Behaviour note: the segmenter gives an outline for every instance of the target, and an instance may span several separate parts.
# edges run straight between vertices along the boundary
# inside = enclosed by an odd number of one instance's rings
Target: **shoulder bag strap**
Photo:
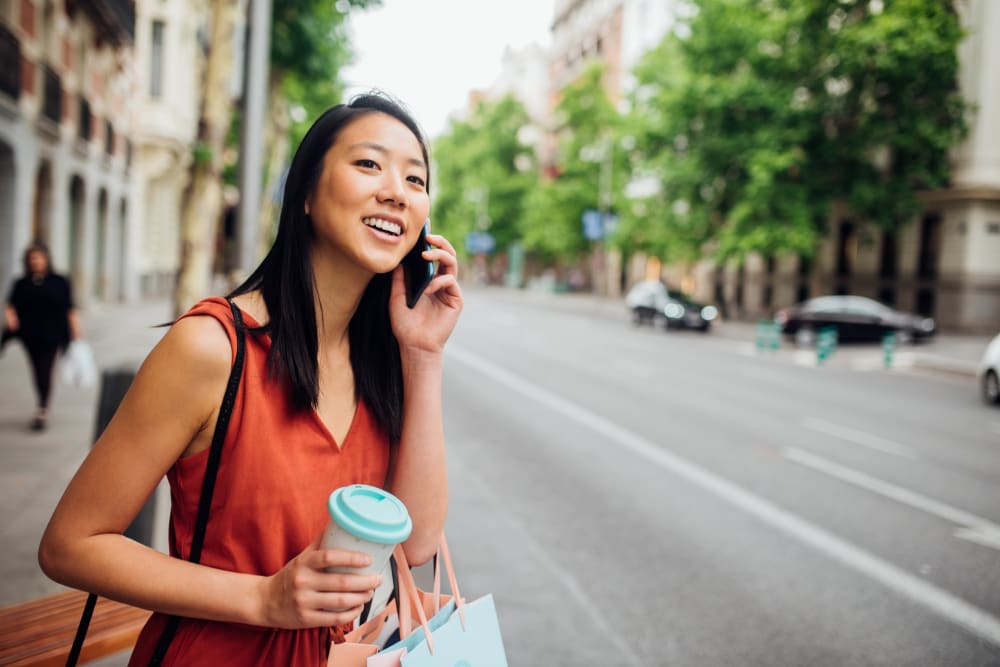
[[[237,346],[235,358],[217,420],[204,477],[189,560],[195,563],[199,563],[203,544],[223,446],[242,373],[245,353],[245,330],[240,310],[232,300],[228,300],[234,319]],[[150,661],[150,667],[155,667],[161,664],[179,625],[180,617],[170,616]]]

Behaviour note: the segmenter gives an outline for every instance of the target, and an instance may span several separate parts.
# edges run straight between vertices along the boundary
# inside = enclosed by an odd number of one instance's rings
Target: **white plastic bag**
[[[63,384],[76,387],[92,387],[97,383],[98,370],[92,349],[89,344],[83,341],[77,340],[70,343],[60,366],[60,378]]]

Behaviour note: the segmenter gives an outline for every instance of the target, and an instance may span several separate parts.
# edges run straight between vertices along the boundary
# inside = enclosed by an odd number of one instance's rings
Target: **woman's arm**
[[[457,262],[454,249],[444,237],[428,234],[428,242],[435,248],[424,253],[425,259],[439,262],[438,272],[413,310],[406,307],[401,269],[397,269],[393,277],[391,308],[393,327],[400,348],[404,393],[402,437],[390,473],[390,491],[405,503],[413,520],[413,531],[404,546],[408,560],[414,564],[424,563],[437,552],[448,509],[448,486],[441,396],[444,346],[456,323],[463,304],[462,294],[457,282]]]
[[[11,304],[6,304],[4,308],[4,327],[11,331],[17,331],[19,328],[19,320],[15,309]]]
[[[68,311],[67,316],[69,327],[70,340],[78,340],[82,339],[82,329],[78,312],[76,308],[72,308]]]
[[[321,551],[312,545],[279,572],[268,577],[225,571],[177,559],[125,538],[122,534],[167,471],[179,457],[208,447],[231,366],[232,353],[227,334],[212,317],[189,317],[176,323],[144,362],[122,404],[69,485],[56,508],[39,546],[39,561],[46,574],[58,582],[141,607],[170,614],[275,627],[310,627],[340,623],[351,620],[321,609],[356,608],[363,604],[374,584],[371,576],[326,574],[321,568],[357,557],[343,552]]]

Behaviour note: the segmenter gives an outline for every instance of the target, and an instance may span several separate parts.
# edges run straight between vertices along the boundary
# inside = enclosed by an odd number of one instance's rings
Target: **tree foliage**
[[[498,248],[502,249],[520,238],[526,196],[538,178],[533,151],[519,140],[520,133],[530,122],[529,116],[522,104],[508,95],[500,100],[480,102],[466,120],[452,120],[446,132],[435,141],[433,151],[435,169],[432,190],[434,198],[432,217],[434,230],[451,238],[460,251],[464,251],[463,239],[487,220],[489,232],[494,236]]]
[[[581,221],[584,210],[601,208],[602,162],[621,158],[615,151],[618,123],[618,115],[603,86],[604,67],[596,62],[584,70],[580,77],[563,90],[555,112],[555,131],[558,138],[558,154],[554,165],[555,177],[544,181],[532,193],[525,220],[523,240],[526,248],[542,257],[559,260],[574,259],[587,250],[590,242],[583,235]],[[622,172],[606,165],[610,177],[606,185],[612,193],[621,186],[623,179],[616,182],[614,174]]]
[[[379,6],[382,0],[274,0],[272,7],[272,25],[270,61],[273,85],[280,85],[286,99],[291,106],[301,108],[299,112],[292,114],[290,130],[293,147],[297,145],[313,120],[328,107],[341,101],[343,85],[338,75],[341,69],[350,62],[352,54],[346,28],[346,20],[350,12]]]
[[[696,0],[687,24],[644,57],[636,71],[638,83],[626,125],[637,141],[637,157],[629,163],[633,175],[652,175],[659,183],[658,193],[628,203],[622,230],[630,243],[668,258],[697,256],[710,246],[722,257],[755,250],[771,256],[789,250],[811,256],[835,201],[843,202],[854,216],[890,231],[908,222],[919,209],[917,191],[948,185],[948,150],[963,136],[965,107],[957,91],[959,23],[951,3],[944,0]]]

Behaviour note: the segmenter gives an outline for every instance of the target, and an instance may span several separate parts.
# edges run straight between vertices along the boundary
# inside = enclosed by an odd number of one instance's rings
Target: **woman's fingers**
[[[454,257],[457,253],[453,245],[443,236],[434,234],[430,234],[426,237],[429,244],[435,246],[444,250]]]

